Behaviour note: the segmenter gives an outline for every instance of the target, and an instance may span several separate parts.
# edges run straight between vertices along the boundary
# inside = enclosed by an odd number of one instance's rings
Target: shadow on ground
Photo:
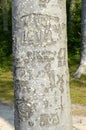
[[[0,130],[14,130],[14,117],[13,114],[14,116],[13,112],[14,114],[12,106],[9,106],[5,104],[0,103]]]
[[[14,113],[13,115],[14,112],[13,107],[5,104],[0,103],[0,130],[14,130]],[[73,115],[73,130],[86,130],[86,116],[80,116],[82,115],[79,116],[75,115],[77,116]],[[73,108],[74,106],[73,110],[75,107],[78,107],[74,105]]]

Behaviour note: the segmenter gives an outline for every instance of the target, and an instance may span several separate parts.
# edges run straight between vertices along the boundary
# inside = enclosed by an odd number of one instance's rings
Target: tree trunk
[[[7,12],[8,14],[7,9],[7,0],[2,0],[2,9],[3,21],[3,29],[4,31],[8,31],[8,17]]]
[[[66,20],[66,1],[56,0],[13,0],[13,10],[12,8],[13,14],[13,41],[14,39],[13,46],[13,55],[14,63],[13,61],[14,71],[14,77],[15,105],[15,118],[14,116],[15,124],[15,130],[72,130],[71,121],[70,101],[69,90],[68,66],[67,61],[67,51]]]
[[[74,26],[73,19],[75,6],[75,0],[70,0],[69,7],[69,15],[68,19],[69,25],[69,31],[71,32],[72,31],[73,33]]]
[[[86,75],[86,0],[82,0],[82,17],[81,22],[82,20],[81,25],[81,41],[82,39],[81,44],[81,52],[80,61],[80,65],[78,69],[74,75],[76,78],[80,78],[82,74]]]

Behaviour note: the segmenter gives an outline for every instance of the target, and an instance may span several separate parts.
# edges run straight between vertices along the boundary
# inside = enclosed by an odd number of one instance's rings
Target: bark
[[[86,75],[86,0],[82,0],[82,13],[81,26],[81,50],[80,61],[80,65],[78,69],[74,75],[76,78],[80,78],[82,74],[85,75]]]
[[[13,20],[13,55],[14,63],[13,61],[14,75],[14,82],[15,104],[15,111],[14,115],[15,125],[15,130],[72,130],[71,115],[70,103],[69,88],[68,66],[67,61],[67,52],[66,19],[66,1],[56,0],[13,0],[13,6],[12,10]]]
[[[3,21],[3,29],[4,31],[8,31],[8,17],[7,13],[8,15],[7,6],[7,0],[2,0],[2,9]]]

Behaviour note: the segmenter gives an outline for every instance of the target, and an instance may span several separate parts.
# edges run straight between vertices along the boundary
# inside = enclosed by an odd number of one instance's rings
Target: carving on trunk
[[[68,93],[66,93],[66,81],[68,78],[65,72],[68,69],[66,65],[67,65],[67,61],[66,44],[65,45],[66,37],[66,31],[65,24],[66,26],[65,7],[65,0],[64,1],[48,0],[13,0],[13,35],[14,39],[13,48],[14,69],[15,93],[15,117],[14,115],[15,121],[15,130],[30,130],[28,129],[35,130],[57,130],[62,129],[67,130],[71,130],[71,126],[69,122],[70,120],[70,115],[67,115],[68,112],[70,108],[69,103],[70,102],[66,101]],[[57,2],[64,3],[62,9],[58,6],[62,6],[62,5]],[[66,116],[66,121],[65,119]]]
[[[41,127],[46,126],[54,126],[58,124],[59,122],[59,118],[57,113],[53,114],[49,114],[51,115],[46,114],[42,114],[40,117],[40,125]]]
[[[39,0],[39,6],[46,7],[46,5],[51,1],[49,0]]]
[[[57,85],[60,85],[59,89],[61,92],[62,94],[64,91],[64,75],[57,75],[58,80],[57,81]]]
[[[61,29],[59,25],[59,18],[57,17],[53,17],[52,19],[52,17],[48,15],[35,14],[31,14],[29,15],[23,16],[21,17],[21,21],[23,25],[21,26],[24,26],[24,31],[23,29],[22,36],[20,37],[24,38],[22,40],[22,45],[26,45],[24,44],[28,45],[39,46],[37,45],[41,46],[45,46],[49,45],[56,44],[57,41],[59,37],[59,35],[62,35],[59,32]],[[32,27],[33,25],[33,29]]]
[[[47,63],[45,62],[50,62],[51,63],[54,59],[55,54],[56,56],[56,52],[53,52],[45,50],[41,51],[40,50],[38,51],[28,51],[27,53],[27,57],[26,57],[29,63],[32,62],[45,63],[43,62]]]
[[[17,104],[18,110],[19,118],[21,121],[25,121],[29,119],[33,114],[32,104],[31,106],[31,104],[26,102],[25,104],[25,101],[20,100],[20,102],[18,99],[16,106]]]
[[[51,64],[49,62],[45,67],[45,69],[47,73],[50,83],[50,88],[52,92],[53,90],[56,86],[55,85],[55,79],[54,70],[51,70]]]
[[[66,48],[60,48],[60,49],[58,53],[58,67],[61,67],[66,65]]]

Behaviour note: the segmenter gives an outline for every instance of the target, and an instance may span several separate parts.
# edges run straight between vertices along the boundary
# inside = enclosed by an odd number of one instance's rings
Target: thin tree
[[[70,99],[69,92],[69,80],[68,75],[67,52],[67,47],[66,24],[66,1],[64,0],[63,1],[59,0],[23,0],[13,0],[12,6],[13,6],[12,10],[13,18],[13,55],[14,63],[13,61],[14,73],[14,81],[15,103],[15,112],[14,114],[15,130],[72,130],[71,119]]]
[[[73,20],[74,12],[76,1],[74,0],[67,0],[67,4],[68,16],[68,20],[67,18],[68,22],[68,26],[70,26],[68,28],[70,32],[73,31],[74,25]]]
[[[2,10],[3,22],[3,29],[4,31],[8,31],[8,17],[7,4],[7,0],[1,0],[2,6]]]
[[[81,50],[80,61],[80,65],[78,69],[74,75],[76,78],[80,78],[82,74],[86,75],[86,0],[82,0],[82,11],[81,24]]]

